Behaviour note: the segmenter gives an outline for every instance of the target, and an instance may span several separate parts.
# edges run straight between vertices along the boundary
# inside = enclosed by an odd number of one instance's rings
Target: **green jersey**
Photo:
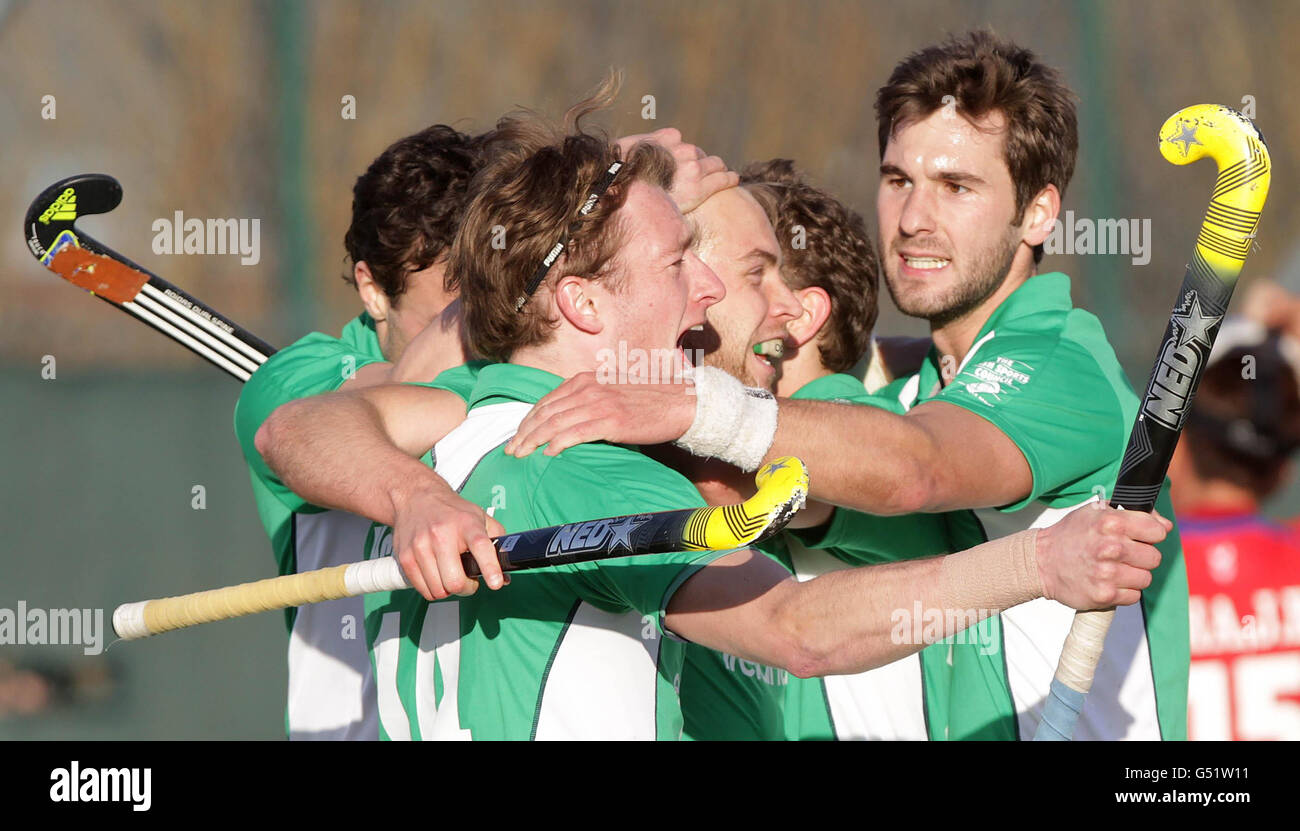
[[[677,739],[683,727],[678,695],[685,643],[663,628],[664,611],[677,588],[697,570],[727,552],[694,552],[616,558],[519,572],[505,588],[428,604],[411,589],[366,597],[366,632],[372,648],[382,738],[560,739]],[[500,449],[535,402],[562,382],[557,375],[524,366],[497,363],[483,369],[471,395],[467,420],[436,446],[437,471],[468,500],[486,508],[511,532],[587,519],[703,506],[703,501],[693,485],[679,474],[629,448],[601,443],[579,445],[551,458],[540,452],[518,460]],[[376,527],[369,546],[371,555],[391,552],[391,532]],[[617,528],[595,526],[590,533],[619,533]],[[568,546],[589,544],[575,536]]]
[[[894,382],[886,389],[906,408],[934,399],[967,409],[994,424],[1020,449],[1033,475],[1032,491],[1016,504],[976,512],[983,529],[972,528],[960,548],[1027,528],[1049,526],[1080,505],[1110,494],[1139,404],[1096,317],[1071,305],[1069,277],[1058,272],[1033,276],[992,313],[948,385],[941,384],[940,357],[933,348],[918,374]],[[1163,559],[1140,603],[1118,609],[1074,736],[1079,739],[1181,739],[1186,737],[1189,654],[1188,592],[1179,537],[1175,529],[1159,546]],[[1034,733],[1074,611],[1059,603],[1041,598],[984,620],[972,634],[924,650],[923,661],[950,665],[949,738],[1030,738]],[[1156,506],[1162,515],[1173,519],[1167,481]]]
[[[786,734],[791,740],[870,739],[920,740],[944,737],[948,683],[945,664],[926,665],[918,654],[863,673],[806,679],[792,677],[786,691]],[[799,580],[807,580],[836,569],[879,564],[952,552],[952,526],[948,514],[917,514],[885,518],[837,507],[827,523],[817,528],[786,531],[793,568]],[[790,397],[878,407],[896,413],[904,412],[897,399],[866,393],[862,381],[849,374],[830,374],[807,383]]]
[[[691,643],[687,645],[681,688],[681,699],[685,728],[683,739],[706,741],[781,740],[785,738],[784,709],[788,685],[801,680],[784,669],[757,663]],[[791,567],[785,542],[778,536],[754,547],[790,571]]]
[[[338,565],[356,560],[371,523],[361,517],[312,505],[295,495],[266,464],[253,444],[257,430],[274,409],[289,401],[338,389],[358,368],[385,360],[371,319],[364,313],[345,326],[339,338],[314,332],[272,355],[246,382],[235,409],[234,428],[249,467],[257,510],[272,546],[279,573],[286,574]],[[364,612],[360,598],[349,598],[286,610],[289,629],[287,729],[290,738],[364,739],[377,737],[377,722],[369,660],[361,628]],[[441,375],[436,384],[466,396],[473,381],[474,367],[459,367]]]

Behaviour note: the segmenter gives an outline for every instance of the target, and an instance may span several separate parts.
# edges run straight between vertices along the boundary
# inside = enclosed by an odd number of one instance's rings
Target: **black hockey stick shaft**
[[[1172,164],[1184,165],[1206,157],[1216,161],[1219,171],[1212,197],[1150,375],[1110,501],[1114,506],[1137,511],[1152,511],[1238,277],[1252,245],[1270,182],[1270,160],[1264,140],[1251,121],[1227,107],[1199,104],[1180,111],[1167,119],[1160,132],[1160,152]],[[1115,609],[1077,612],[1063,650],[1034,740],[1071,740],[1092,681]]]

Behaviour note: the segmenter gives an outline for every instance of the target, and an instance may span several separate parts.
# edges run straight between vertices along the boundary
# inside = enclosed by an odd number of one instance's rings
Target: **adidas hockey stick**
[[[801,459],[785,456],[761,468],[756,477],[758,493],[739,504],[596,519],[504,535],[493,540],[503,572],[628,556],[694,550],[726,550],[761,541],[780,531],[805,502],[809,478]],[[120,605],[113,613],[113,628],[121,639],[135,639],[176,629],[260,612],[376,592],[401,590],[411,587],[394,556],[385,557],[175,597]],[[467,575],[478,576],[477,564],[467,555],[462,556]]]
[[[1207,212],[1150,376],[1110,500],[1111,504],[1138,512],[1152,510],[1240,271],[1253,242],[1270,183],[1270,158],[1262,136],[1248,119],[1227,107],[1199,104],[1176,112],[1161,127],[1159,145],[1162,156],[1172,164],[1185,165],[1206,157],[1215,160],[1219,171]],[[1070,740],[1093,678],[1115,609],[1075,613],[1034,740]]]
[[[84,174],[64,179],[48,187],[31,204],[24,220],[24,234],[30,251],[45,266],[73,284],[87,290],[166,335],[243,382],[277,350],[200,301],[104,245],[74,226],[76,217],[110,212],[121,202],[123,190],[115,178],[104,174]]]

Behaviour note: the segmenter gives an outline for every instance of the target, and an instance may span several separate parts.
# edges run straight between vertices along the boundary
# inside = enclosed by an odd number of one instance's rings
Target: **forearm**
[[[914,653],[928,644],[950,636],[988,616],[1042,595],[1035,548],[1038,530],[1030,530],[949,556],[836,571],[802,583],[787,580],[774,595],[771,609],[773,624],[785,647],[787,668],[801,677],[856,673],[877,667]]]
[[[395,446],[388,436],[378,410],[364,398],[344,393],[294,400],[275,410],[256,433],[256,448],[270,468],[299,496],[317,506],[344,510],[389,525],[395,521],[395,503],[404,496],[421,491],[444,491],[450,488],[433,470]]]
[[[802,459],[810,471],[810,495],[815,499],[864,512],[882,515],[904,514],[930,509],[935,487],[934,478],[941,464],[928,433],[911,419],[873,407],[825,402],[781,399],[776,435],[765,461],[791,454]]]

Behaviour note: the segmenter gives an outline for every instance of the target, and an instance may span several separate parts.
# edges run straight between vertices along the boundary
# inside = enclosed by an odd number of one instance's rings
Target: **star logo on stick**
[[[1209,329],[1221,322],[1222,316],[1204,315],[1201,310],[1198,296],[1192,292],[1190,305],[1184,313],[1172,315],[1172,319],[1182,328],[1178,338],[1179,348],[1190,341],[1198,341],[1208,348],[1212,345]]]
[[[624,517],[619,523],[609,523],[608,529],[612,536],[609,548],[611,552],[621,547],[630,552],[634,550],[630,540],[630,534],[647,520],[634,517]]]
[[[1187,121],[1181,121],[1179,133],[1177,135],[1167,139],[1171,143],[1181,143],[1183,156],[1187,155],[1189,145],[1194,144],[1203,145],[1196,137],[1196,123]]]

